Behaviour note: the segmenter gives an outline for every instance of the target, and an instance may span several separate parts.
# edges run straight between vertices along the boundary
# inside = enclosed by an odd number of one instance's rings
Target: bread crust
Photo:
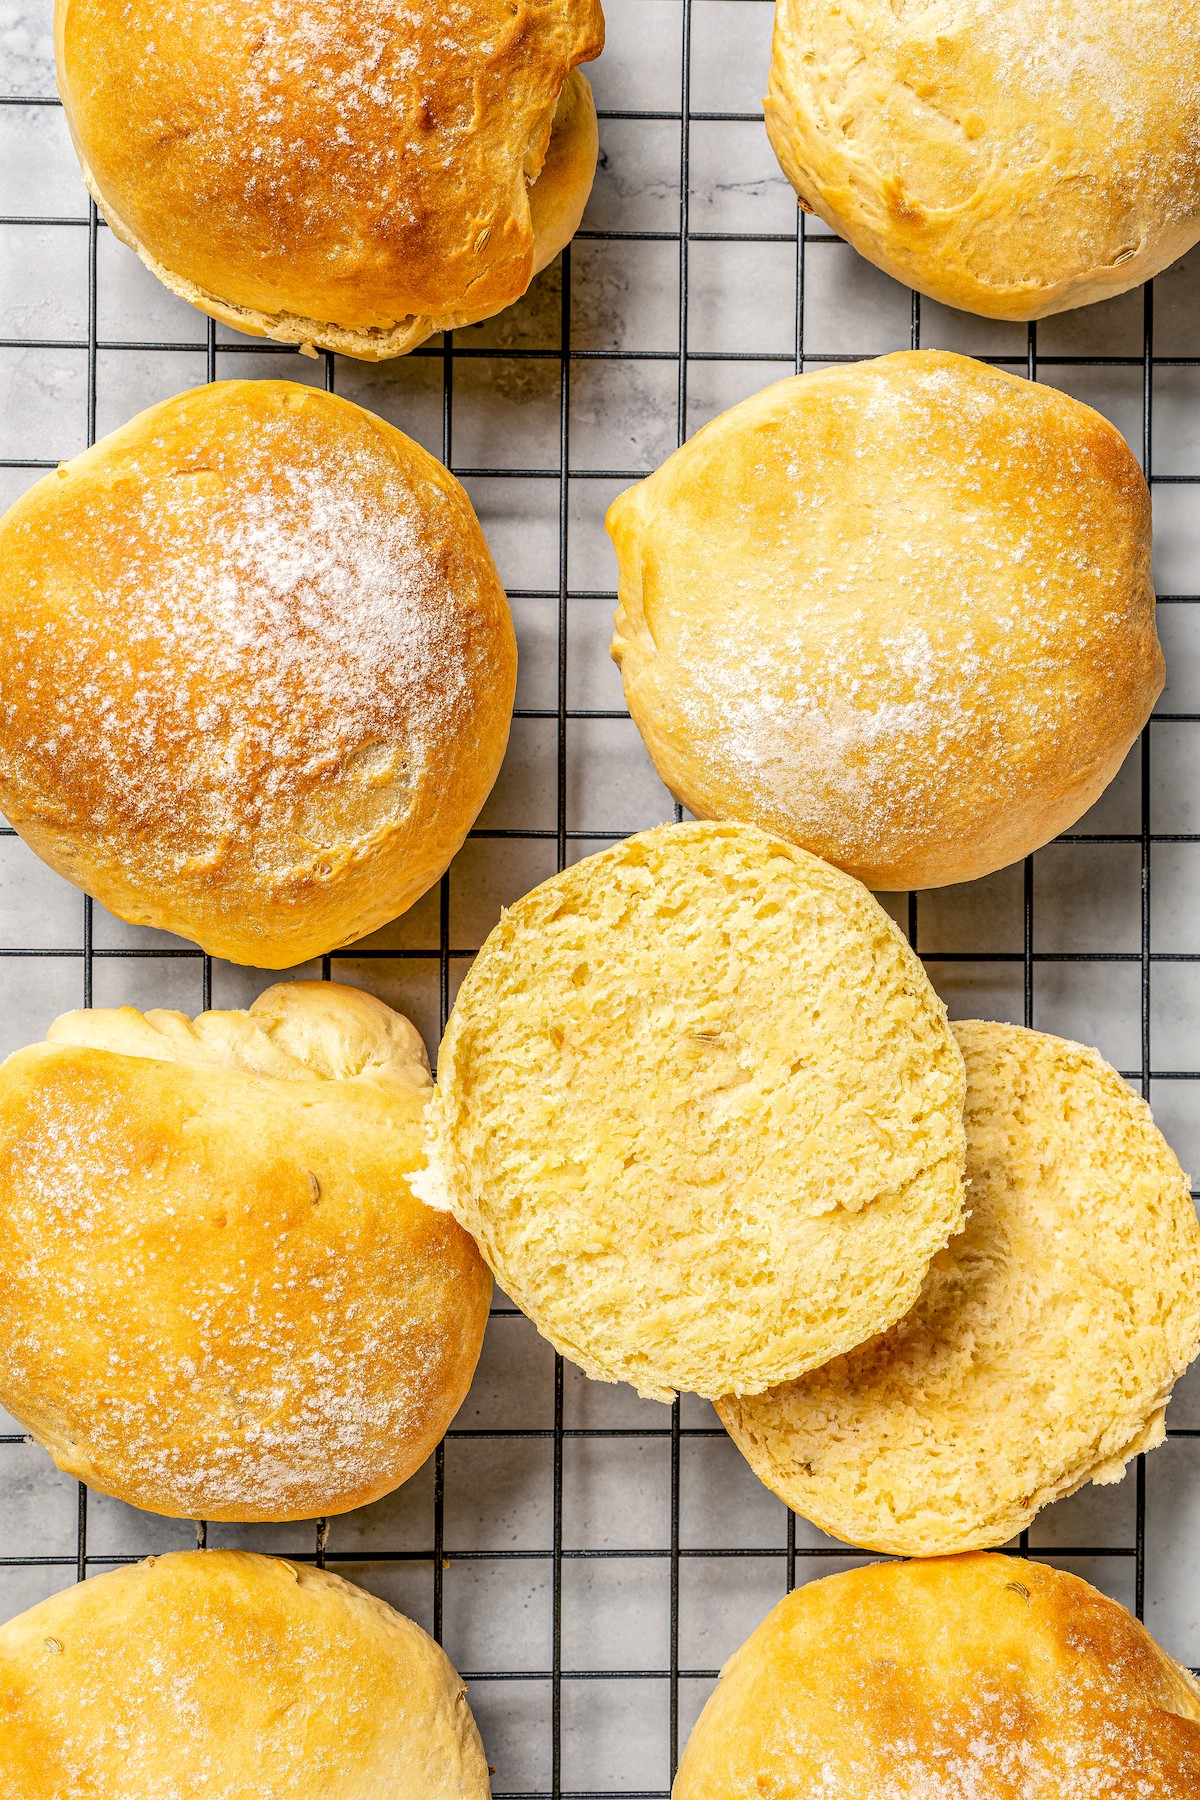
[[[471,1381],[486,1324],[492,1282],[470,1238],[450,1219],[419,1204],[408,1184],[423,1161],[423,1113],[432,1087],[423,1045],[411,1025],[371,996],[333,984],[296,982],[269,989],[248,1011],[200,1016],[123,1009],[67,1015],[52,1027],[51,1041],[16,1052],[0,1068],[0,1398],[67,1473],[148,1512],[220,1520],[279,1520],[336,1514],[373,1501],[410,1477],[441,1440]]]
[[[782,1601],[729,1661],[687,1744],[672,1792],[676,1800],[905,1800],[1151,1800],[1189,1800],[1200,1788],[1200,1689],[1125,1609],[1070,1573],[1018,1558],[976,1554],[951,1559],[870,1565],[807,1584]]]
[[[515,687],[516,646],[508,604],[473,509],[458,482],[415,442],[350,402],[294,383],[256,381],[211,384],[153,407],[32,487],[0,521],[0,636],[6,660],[0,695],[0,808],[40,857],[123,919],[181,933],[215,955],[268,968],[292,967],[370,933],[408,907],[445,871],[484,802],[504,757]]]
[[[1143,283],[1185,252],[1200,236],[1200,84],[1196,79],[1195,45],[1200,34],[1200,5],[1190,0],[1157,12],[1136,0],[1060,0],[1050,20],[1038,0],[850,0],[778,0],[766,117],[771,143],[801,202],[888,274],[945,304],[1002,319],[1030,320],[1107,298]]]
[[[174,1553],[101,1574],[47,1599],[0,1628],[0,1800],[122,1800],[154,1794],[181,1800],[295,1800],[320,1793],[322,1799],[489,1800],[488,1768],[462,1682],[441,1649],[419,1627],[377,1598],[324,1570],[230,1550]]]
[[[916,1306],[887,1333],[806,1377],[753,1399],[720,1401],[718,1413],[752,1467],[786,1503],[837,1537],[871,1550],[903,1555],[942,1555],[1005,1544],[1029,1526],[1042,1508],[1088,1484],[1118,1481],[1132,1457],[1163,1442],[1166,1401],[1200,1347],[1200,1229],[1186,1178],[1143,1102],[1094,1049],[1015,1026],[966,1020],[952,1025],[967,1064],[967,1227],[935,1258]]]
[[[612,653],[621,669],[627,703],[663,782],[697,817],[745,819],[800,844],[880,890],[922,889],[973,880],[1022,858],[1074,823],[1110,783],[1150,713],[1165,678],[1153,611],[1150,493],[1127,443],[1106,419],[1063,393],[949,353],[919,350],[787,379],[740,404],[705,427],[646,480],[617,498],[607,516],[621,574]]]
[[[165,11],[147,1],[130,12],[123,0],[56,0],[55,36],[59,89],[86,183],[112,229],[166,286],[213,317],[244,332],[375,360],[404,354],[432,334],[487,318],[512,303],[573,235],[591,189],[598,146],[594,102],[577,65],[600,54],[604,29],[600,0],[456,0],[451,9],[424,0],[397,25],[396,8],[381,1],[316,0],[299,14],[280,0],[240,0],[216,14],[195,0]]]

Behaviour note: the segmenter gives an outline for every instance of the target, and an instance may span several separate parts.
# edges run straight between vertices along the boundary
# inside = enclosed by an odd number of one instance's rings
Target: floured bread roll
[[[920,350],[778,382],[710,423],[653,474],[614,502],[607,518],[621,573],[614,649],[629,706],[663,781],[696,816],[749,820],[801,844],[880,890],[932,887],[974,879],[1024,857],[1076,821],[1114,776],[1163,688],[1164,666],[1155,628],[1149,492],[1132,453],[1112,424],[1067,395],[952,354]]]
[[[562,1353],[599,1380],[631,1382],[643,1395],[753,1393],[850,1348],[902,1315],[915,1300],[930,1259],[962,1224],[963,1067],[941,1004],[903,936],[864,888],[835,869],[752,827],[693,824],[652,829],[574,865],[517,902],[490,935],[462,985],[439,1055],[437,1090],[428,1112],[429,1168],[413,1180],[422,1197],[451,1209],[477,1241],[503,1287]]]
[[[416,443],[351,403],[295,383],[215,383],[157,405],[35,485],[0,520],[0,809],[42,859],[125,919],[182,933],[215,955],[268,968],[292,967],[371,932],[412,904],[445,870],[485,801],[505,753],[515,687],[516,647],[507,601],[472,507],[458,482]]]
[[[766,120],[771,142],[802,203],[892,276],[949,305],[998,318],[1029,320],[1121,293],[1156,274],[1200,238],[1200,81],[1197,74],[1200,2],[1184,0],[1160,9],[1133,0],[985,0],[778,0]]]
[[[432,1087],[423,1045],[410,1023],[367,994],[330,984],[300,983],[272,987],[246,1011],[185,1016],[130,1008],[67,1014],[53,1025],[47,1042],[21,1050],[0,1066],[0,1401],[71,1475],[146,1511],[218,1520],[283,1520],[343,1512],[387,1494],[414,1472],[439,1442],[471,1383],[487,1318],[491,1281],[467,1233],[413,1198],[409,1180],[422,1162],[422,1116]]]
[[[811,1582],[782,1600],[727,1664],[690,1737],[673,1790],[675,1800],[958,1800],[1193,1800],[1200,1788],[1200,1687],[1123,1607],[1071,1574],[1037,1563],[993,1554],[934,1561],[876,1564]]]
[[[375,0],[231,0],[215,9],[209,0],[55,0],[55,39],[59,89],[87,185],[112,229],[172,291],[237,330],[375,359],[404,354],[431,334],[488,318],[516,300],[575,233],[591,188],[599,149],[591,88],[575,66],[598,56],[604,41],[600,0]]]
[[[4,1733],[0,1789],[6,1800],[151,1800],[289,1800],[298,1796],[335,1800],[489,1800],[488,1768],[462,1682],[439,1646],[408,1618],[332,1573],[263,1556],[216,1550],[170,1554],[108,1572],[53,1595],[0,1628],[0,1721]]]
[[[1131,1457],[1163,1441],[1165,1402],[1200,1346],[1200,1229],[1185,1177],[1143,1103],[1094,1050],[1010,1025],[970,1022],[953,1026],[967,1064],[967,1227],[934,1260],[917,1305],[884,1335],[801,1379],[755,1398],[722,1400],[717,1410],[753,1468],[789,1505],[838,1537],[872,1550],[924,1556],[1003,1544],[1029,1525],[1040,1508],[1088,1483],[1118,1481]]]

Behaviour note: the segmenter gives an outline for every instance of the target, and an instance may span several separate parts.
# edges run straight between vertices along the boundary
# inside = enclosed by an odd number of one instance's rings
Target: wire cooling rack
[[[615,571],[600,528],[607,501],[720,409],[783,374],[914,345],[961,349],[1090,399],[1125,431],[1153,485],[1168,691],[1117,783],[1074,831],[1024,864],[970,888],[888,899],[956,1016],[1000,1016],[1096,1042],[1152,1104],[1188,1167],[1200,1167],[1200,922],[1195,915],[1200,799],[1192,733],[1200,718],[1200,256],[1193,255],[1138,294],[1027,328],[965,318],[904,292],[797,210],[766,143],[761,114],[772,10],[768,0],[608,0],[609,50],[594,71],[604,153],[595,196],[575,245],[510,313],[376,369],[236,337],[161,292],[86,204],[54,93],[47,7],[0,0],[0,472],[5,499],[144,405],[203,380],[245,373],[321,381],[381,412],[440,454],[470,489],[507,579],[521,642],[522,672],[509,761],[477,830],[437,890],[395,926],[319,966],[322,974],[365,985],[410,1013],[435,1045],[462,974],[503,904],[575,857],[674,813],[629,721],[606,653]],[[0,1617],[90,1573],[163,1549],[230,1543],[328,1564],[400,1605],[442,1639],[469,1682],[500,1795],[536,1800],[665,1800],[682,1742],[723,1661],[786,1588],[862,1559],[790,1515],[746,1471],[706,1406],[686,1398],[669,1410],[578,1377],[498,1295],[476,1384],[445,1443],[413,1482],[373,1508],[314,1526],[209,1527],[144,1515],[69,1483],[9,1420],[0,1435]],[[44,870],[7,828],[0,837],[0,1051],[40,1037],[56,1012],[81,1004],[240,1005],[275,977],[216,964],[179,940],[122,925]],[[1087,1491],[1045,1513],[1018,1546],[1080,1572],[1139,1612],[1177,1657],[1200,1664],[1200,1383],[1183,1383],[1172,1410],[1170,1441],[1116,1489]]]

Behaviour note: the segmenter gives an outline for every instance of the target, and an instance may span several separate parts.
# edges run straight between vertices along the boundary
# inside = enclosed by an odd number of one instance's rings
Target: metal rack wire
[[[531,1800],[665,1800],[689,1718],[717,1669],[692,1665],[681,1655],[681,1611],[687,1567],[695,1559],[765,1559],[776,1569],[778,1590],[851,1555],[843,1545],[801,1537],[791,1514],[773,1542],[690,1543],[683,1528],[682,1475],[689,1444],[725,1437],[706,1411],[678,1401],[668,1414],[642,1407],[638,1422],[572,1424],[567,1402],[571,1373],[554,1358],[549,1416],[541,1425],[455,1426],[435,1456],[426,1526],[420,1543],[364,1549],[320,1522],[303,1546],[258,1527],[253,1546],[360,1571],[396,1563],[429,1568],[428,1620],[439,1639],[447,1635],[447,1449],[469,1440],[548,1446],[550,1495],[548,1542],[452,1544],[453,1564],[522,1564],[548,1576],[548,1656],[534,1665],[464,1669],[468,1681],[493,1693],[493,1717],[509,1705],[514,1683],[536,1683],[539,1702],[529,1728],[542,1746],[517,1767],[539,1771],[512,1786],[502,1758],[496,1793]],[[568,798],[573,724],[627,719],[622,709],[568,705],[574,629],[582,606],[616,600],[607,589],[573,584],[570,552],[577,494],[592,515],[595,494],[650,470],[572,464],[572,381],[587,362],[658,362],[675,370],[675,436],[681,442],[689,430],[689,377],[704,363],[790,364],[798,371],[871,353],[822,349],[807,341],[806,276],[839,242],[798,213],[793,232],[699,230],[690,216],[693,132],[698,125],[762,125],[760,112],[693,108],[693,35],[707,0],[669,0],[677,14],[680,78],[677,104],[663,109],[601,109],[601,128],[623,120],[678,130],[678,215],[672,230],[583,229],[577,243],[657,242],[676,246],[678,282],[677,344],[669,349],[585,347],[573,342],[574,257],[562,257],[556,346],[480,346],[467,331],[413,353],[439,372],[442,458],[467,483],[499,473],[455,458],[456,371],[489,356],[548,366],[558,385],[558,447],[553,464],[499,470],[507,480],[557,488],[557,575],[553,585],[512,587],[512,598],[552,612],[555,703],[517,708],[517,718],[554,727],[553,803],[537,825],[483,824],[474,841],[542,841],[559,869],[586,847],[627,834],[574,819]],[[1123,1073],[1139,1088],[1200,1079],[1195,1069],[1153,1066],[1152,984],[1172,978],[1172,965],[1200,962],[1200,952],[1152,948],[1151,876],[1156,846],[1200,844],[1200,832],[1152,829],[1151,760],[1159,727],[1200,723],[1200,712],[1159,712],[1141,738],[1137,828],[1074,831],[1070,844],[1131,847],[1139,860],[1140,939],[1136,947],[1039,948],[1036,926],[1034,858],[1021,871],[1021,947],[948,950],[922,940],[924,902],[912,894],[900,915],[915,947],[936,950],[937,971],[952,978],[955,964],[1001,964],[1021,979],[1020,1018],[1033,1024],[1038,966],[1059,963],[1137,968],[1140,1059]],[[795,246],[794,341],[779,352],[699,349],[690,343],[690,260],[699,243]],[[578,1443],[644,1439],[669,1457],[660,1532],[652,1543],[570,1542],[565,1520],[565,1464]],[[565,1582],[573,1564],[613,1561],[667,1568],[665,1651],[643,1667],[632,1631],[616,1667],[573,1666],[564,1657]],[[85,338],[8,336],[0,319],[0,351],[36,352],[45,359],[86,353],[86,442],[96,439],[98,357],[135,351],[204,354],[208,380],[247,355],[288,359],[279,372],[295,373],[295,354],[283,347],[222,337],[210,321],[202,341],[104,338],[100,330],[99,248],[105,228],[92,204],[77,215],[4,216],[0,226],[74,232],[87,265],[87,326]],[[576,1683],[665,1684],[664,1744],[631,1786],[627,1774],[590,1786],[565,1752]],[[92,902],[79,900],[79,942],[70,946],[14,944],[0,912],[0,1015],[14,958],[65,958],[79,964],[75,1003],[92,1004],[96,970],[108,959],[195,964],[195,1007],[213,1002],[213,964],[198,952],[172,942],[98,943]],[[1144,290],[1140,354],[1053,354],[1056,371],[1077,365],[1134,369],[1141,374],[1141,459],[1154,488],[1200,482],[1200,476],[1157,469],[1153,459],[1155,375],[1165,368],[1200,367],[1200,320],[1193,355],[1156,356],[1154,285]],[[436,946],[358,946],[352,960],[368,971],[408,961],[435,978],[437,1023],[445,1025],[456,975],[478,945],[454,942],[452,896],[458,865],[437,890]],[[141,1552],[89,1549],[89,1496],[78,1489],[74,1552],[16,1554],[0,1542],[0,1568],[56,1568],[80,1579]],[[1138,1459],[1132,1542],[1053,1545],[1054,1558],[1117,1559],[1133,1568],[1132,1600],[1139,1615],[1145,1605],[1147,1558],[1146,1470]],[[1048,365],[1032,325],[1022,351],[986,358],[1037,379]],[[514,1308],[502,1302],[495,1306],[488,1338],[524,1329]],[[35,472],[54,466],[55,458],[0,458],[0,468]],[[0,97],[2,108],[57,106],[48,94]],[[911,295],[909,343],[924,342],[921,298]],[[343,364],[326,353],[321,371],[327,388],[340,382]],[[768,0],[722,0],[727,12],[756,8],[759,27]],[[26,1441],[15,1431],[0,1436],[0,1496],[7,1450]],[[1160,594],[1164,607],[1195,606],[1200,593]],[[40,1035],[49,1018],[29,1018],[28,1037]],[[323,975],[336,973],[339,959],[326,957]],[[1173,1437],[1200,1436],[1181,1426]]]

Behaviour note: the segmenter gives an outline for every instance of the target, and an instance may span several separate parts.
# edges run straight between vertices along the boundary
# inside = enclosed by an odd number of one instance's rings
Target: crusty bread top
[[[870,1549],[916,1556],[998,1546],[1028,1526],[1041,1507],[1089,1482],[1119,1480],[1129,1457],[1162,1441],[1165,1401],[1200,1347],[1200,1231],[1186,1178],[1143,1102],[1094,1050],[1015,1025],[963,1021],[952,1026],[967,1063],[967,1226],[934,1260],[917,1305],[886,1334],[797,1381],[752,1399],[721,1401],[720,1414],[757,1473],[797,1510],[838,1536]]]
[[[423,1047],[413,1027],[370,996],[335,984],[279,984],[243,1013],[139,1013],[131,1008],[65,1015],[43,1043],[18,1051],[0,1066],[0,1401],[71,1474],[140,1508],[183,1517],[265,1520],[321,1516],[368,1503],[408,1479],[441,1439],[470,1384],[485,1328],[492,1282],[472,1240],[453,1220],[420,1204],[409,1185],[424,1156],[423,1114],[432,1086]]]
[[[84,1046],[129,1056],[208,1067],[222,1067],[273,1079],[345,1081],[366,1079],[396,1083],[421,1095],[432,1089],[427,1051],[419,1033],[409,1020],[366,992],[331,981],[278,983],[258,996],[246,1010],[209,1011],[192,1018],[178,1010],[152,1009],[143,1013],[132,1007],[81,1010],[61,1015],[50,1027],[46,1039],[54,1044]]]
[[[470,501],[439,462],[390,425],[341,398],[288,382],[234,381],[201,387],[155,406],[33,486],[0,521],[0,629],[6,672],[0,703],[0,809],[41,855],[123,917],[183,932],[216,954],[269,967],[292,967],[376,928],[411,904],[444,870],[483,803],[504,753],[515,683],[516,647],[506,599]]]
[[[928,887],[975,878],[1028,854],[1077,819],[1113,775],[1162,689],[1163,661],[1155,630],[1149,492],[1129,446],[1107,419],[1063,393],[950,352],[906,352],[779,381],[710,422],[651,476],[615,500],[607,516],[621,571],[614,647],[630,708],[666,784],[698,816],[749,819],[842,866],[874,888]]]
[[[450,1208],[479,1244],[502,1286],[556,1346],[597,1379],[630,1381],[643,1394],[755,1392],[784,1377],[771,1371],[814,1367],[899,1317],[915,1299],[930,1258],[962,1223],[963,1068],[940,1002],[901,933],[866,890],[841,872],[750,826],[688,824],[648,830],[570,867],[513,905],[487,940],[460,990],[438,1058],[438,1084],[429,1109],[429,1168],[413,1177],[419,1195]]]
[[[1200,235],[1200,2],[1192,0],[1156,7],[1140,0],[961,0],[779,0],[766,120],[773,146],[804,204],[895,277],[953,306],[1003,318],[1030,319],[1115,294],[1143,282],[1185,251]]]
[[[1194,1800],[1200,1789],[1200,1690],[1125,1609],[1070,1573],[1032,1562],[990,1554],[932,1561],[876,1564],[807,1584],[781,1602],[730,1660],[687,1745],[672,1800],[986,1800]]]
[[[207,1],[56,0],[56,45],[60,90],[81,159],[114,224],[172,277],[255,314],[333,323],[349,333],[390,335],[409,319],[484,318],[519,297],[528,286],[537,253],[529,190],[543,169],[558,97],[571,68],[598,55],[604,42],[600,0],[412,0],[401,9],[388,0],[232,0],[216,9]]]
[[[280,1800],[483,1800],[490,1794],[487,1766],[462,1683],[444,1653],[419,1627],[375,1597],[323,1570],[229,1550],[175,1553],[102,1574],[52,1596],[0,1628],[0,1800]]]

